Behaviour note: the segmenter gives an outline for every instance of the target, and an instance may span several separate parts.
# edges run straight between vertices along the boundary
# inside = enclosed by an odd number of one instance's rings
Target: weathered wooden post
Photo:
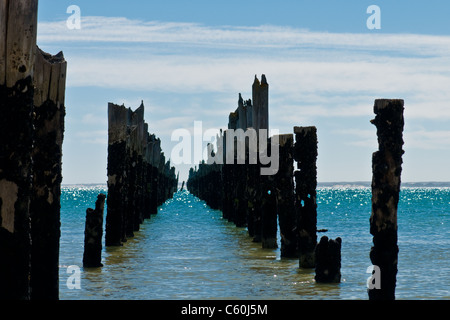
[[[129,238],[134,237],[134,231],[139,231],[141,205],[140,201],[141,189],[141,185],[142,153],[143,155],[142,141],[144,134],[144,106],[143,103],[134,112],[129,109],[130,115],[128,142],[127,148],[129,163],[127,170],[127,174],[126,178],[128,182],[128,198],[126,210],[126,237]]]
[[[153,140],[152,147],[153,147],[152,154],[152,158],[151,165],[152,163],[151,186],[152,193],[150,213],[153,214],[157,214],[158,202],[158,192],[160,181],[159,167],[161,159],[161,150],[160,143],[161,143],[160,139],[153,136]]]
[[[268,130],[269,128],[268,123],[269,125],[269,85],[264,74],[261,77],[261,83],[255,74],[254,82],[252,88],[252,97],[253,101],[252,112],[252,126],[258,133],[260,129],[264,129]]]
[[[158,167],[158,175],[159,175],[157,193],[157,207],[164,203],[163,198],[163,194],[165,189],[165,185],[164,170],[166,163],[164,152],[160,152],[160,161]]]
[[[30,255],[31,247],[29,207],[31,195],[33,127],[33,100],[34,96],[33,75],[36,45],[37,17],[38,0],[19,0],[15,1],[0,1],[0,284],[0,299],[30,299]]]
[[[103,217],[104,207],[106,195],[100,193],[95,204],[95,209],[88,208],[86,212],[85,233],[84,247],[83,262],[83,267],[87,268],[94,267],[102,267],[103,265],[101,262],[102,241],[103,229]]]
[[[136,139],[135,144],[133,147],[133,158],[135,158],[135,179],[136,187],[134,197],[134,202],[135,206],[134,213],[134,218],[133,223],[134,227],[133,231],[139,231],[140,225],[143,221],[143,176],[143,165],[144,143],[146,144],[145,126],[144,117],[144,106],[143,101],[138,109],[133,113],[132,124],[136,126]]]
[[[261,234],[262,248],[277,248],[277,228],[278,230],[276,200],[277,196],[276,189],[275,175],[273,174],[266,175],[259,171],[260,176],[261,204],[260,208],[261,212],[261,224],[262,230]],[[273,137],[267,139],[267,149],[263,150],[260,143],[259,145],[260,151],[267,155],[270,153],[273,157],[274,147],[273,143],[274,141]],[[260,135],[258,139],[266,139],[264,135]],[[267,166],[261,163],[261,169]],[[278,144],[278,136],[276,140]]]
[[[261,219],[261,236],[262,248],[272,249],[278,247],[277,242],[277,219],[276,198],[276,194],[274,188],[274,182],[272,176],[262,176],[261,179]]]
[[[33,167],[32,194],[30,206],[32,248],[31,253],[31,299],[59,299],[59,251],[60,229],[60,204],[62,173],[62,148],[64,133],[65,106],[64,102],[67,64],[61,51],[55,56],[45,53],[38,48],[36,54],[34,78],[34,120]]]
[[[275,183],[276,201],[279,220],[281,243],[280,251],[281,257],[293,257],[298,258],[298,243],[296,231],[297,227],[297,221],[295,211],[294,183],[293,176],[294,171],[293,162],[293,152],[294,140],[292,134],[284,134],[279,136],[280,151],[279,152],[279,169],[274,179]]]
[[[125,211],[127,206],[125,197],[128,195],[127,180],[126,174],[127,170],[128,154],[127,148],[128,130],[130,119],[129,109],[109,102],[108,109],[108,179],[107,214],[106,219],[105,242],[105,246],[120,246],[124,240],[124,221],[126,217]]]
[[[153,202],[154,204],[154,197],[155,191],[153,191],[153,180],[155,175],[154,170],[153,160],[154,144],[156,139],[154,134],[149,134],[147,141],[147,150],[146,154],[147,162],[147,186],[146,188],[147,202],[148,218],[154,213]]]
[[[339,283],[341,279],[341,275],[340,271],[341,265],[341,245],[342,241],[340,237],[339,237],[334,240],[330,239],[326,236],[322,236],[320,240],[316,247],[315,252],[315,260],[316,264],[315,269],[315,281],[318,283]]]
[[[224,185],[223,188],[223,208],[222,212],[223,214],[223,218],[230,220],[232,216],[233,206],[233,164],[229,163],[229,158],[227,161],[227,154],[232,150],[228,150],[227,146],[228,142],[227,141],[228,131],[233,128],[230,127],[230,123],[229,121],[228,130],[224,131],[223,141],[224,141],[223,145],[224,149],[223,159],[224,163],[222,171],[222,180]]]
[[[403,136],[404,119],[403,115],[404,107],[404,101],[399,99],[376,99],[374,106],[375,119],[370,122],[377,127],[379,150],[373,154],[372,161],[373,176],[372,181],[372,211],[370,219],[370,232],[373,236],[373,246],[370,252],[371,262],[380,269],[381,288],[368,289],[369,300],[395,300],[395,294],[398,255],[397,234],[397,212],[401,181]]]
[[[255,182],[250,184],[249,190],[252,208],[253,220],[252,218],[253,241],[258,242],[263,241],[262,229],[266,229],[263,224],[263,211],[268,212],[266,209],[263,209],[263,205],[273,203],[263,201],[264,197],[267,201],[274,199],[267,193],[269,189],[263,190],[262,187],[264,181],[268,182],[266,178],[261,176],[260,170],[262,166],[260,162],[256,165],[251,165],[249,170]],[[260,146],[261,135],[261,130],[268,130],[268,105],[269,87],[265,75],[263,74],[260,82],[256,75],[252,87],[252,100],[253,104],[251,108],[251,127],[256,131],[258,138],[258,152],[261,153]],[[273,220],[266,217],[265,222],[272,221]],[[268,131],[266,131],[264,140],[268,137]],[[249,117],[247,117],[248,126],[249,124]]]
[[[314,254],[317,241],[317,235],[316,231],[317,225],[317,206],[316,202],[317,170],[316,164],[317,154],[317,131],[316,127],[294,127],[295,140],[294,151],[294,160],[297,161],[297,171],[294,173],[296,185],[296,206],[298,222],[299,257],[299,266],[303,268],[315,268]]]
[[[255,242],[261,242],[261,217],[260,210],[261,206],[260,193],[260,164],[249,164],[246,176],[247,180],[246,190],[247,206],[247,224],[248,232],[249,236],[253,238]]]

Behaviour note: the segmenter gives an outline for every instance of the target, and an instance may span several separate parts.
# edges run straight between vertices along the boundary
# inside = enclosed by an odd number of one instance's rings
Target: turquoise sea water
[[[366,282],[369,275],[366,271],[371,264],[369,254],[372,243],[372,237],[369,232],[369,220],[371,208],[371,190],[365,187],[323,187],[318,189],[318,229],[328,229],[327,233],[318,233],[319,238],[323,235],[333,238],[342,237],[342,282],[338,284],[316,284],[314,280],[314,270],[299,269],[297,259],[281,259],[279,249],[262,249],[261,244],[252,242],[245,228],[238,228],[222,218],[221,212],[212,210],[202,202],[185,191],[177,193],[158,210],[158,214],[145,221],[138,232],[121,247],[103,248],[102,257],[103,268],[82,269],[82,260],[84,245],[84,226],[86,209],[94,206],[97,195],[107,191],[105,186],[64,186],[62,192],[60,257],[60,299],[66,300],[93,299],[103,300],[186,299],[282,299],[286,300],[305,299],[367,299]],[[396,295],[396,299],[450,299],[450,188],[402,188],[398,214],[398,234],[399,256]],[[73,283],[67,268],[74,265],[80,267],[80,289],[70,289],[66,282]]]

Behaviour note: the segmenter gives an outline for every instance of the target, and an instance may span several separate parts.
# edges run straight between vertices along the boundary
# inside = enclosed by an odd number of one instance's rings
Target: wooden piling
[[[139,230],[139,226],[141,222],[141,210],[142,206],[141,202],[142,188],[142,161],[143,150],[142,141],[144,137],[144,106],[142,102],[141,104],[134,112],[129,109],[130,118],[129,127],[129,132],[127,142],[127,151],[128,165],[126,178],[128,187],[126,214],[126,238],[134,237],[134,232]]]
[[[260,185],[260,164],[249,164],[247,170],[246,177],[247,181],[246,186],[247,212],[247,223],[248,233],[250,237],[252,237],[254,242],[261,242],[261,216]]]
[[[341,247],[342,239],[339,237],[334,240],[330,239],[326,236],[322,236],[319,243],[317,245],[315,251],[315,281],[318,283],[339,283],[341,280],[341,274],[340,270],[341,266]]]
[[[33,78],[36,44],[37,16],[38,0],[0,1],[0,284],[0,299],[30,299],[30,255],[31,249],[29,205],[31,198],[33,123],[32,119],[34,91]]]
[[[55,300],[59,298],[59,251],[60,229],[60,206],[62,174],[62,149],[64,133],[65,103],[65,89],[67,64],[61,52],[54,56],[46,53],[37,48],[35,62],[34,85],[34,139],[32,156],[33,160],[33,169],[32,192],[30,207],[32,248],[31,253],[31,275],[32,299],[50,299]]]
[[[126,178],[128,155],[127,149],[128,131],[130,120],[129,110],[122,106],[109,103],[108,108],[108,168],[107,166],[108,182],[107,211],[106,221],[105,240],[105,246],[120,246],[125,238],[124,222],[126,217],[125,211],[127,206],[126,197],[128,194],[127,182]]]
[[[276,184],[274,175],[263,175],[259,172],[260,177],[259,178],[260,199],[261,231],[261,236],[262,248],[267,248],[272,249],[278,247],[277,242],[277,232],[278,228],[276,200],[277,196],[276,189]],[[267,150],[264,151],[265,154],[271,154],[272,150],[272,139],[267,137]],[[261,164],[260,168],[266,167],[266,165]],[[259,139],[263,139],[263,136],[259,136]]]
[[[374,105],[375,119],[370,122],[377,127],[379,150],[373,153],[372,162],[373,177],[372,182],[372,211],[370,219],[370,232],[373,236],[373,246],[370,252],[370,256],[372,263],[380,268],[381,289],[368,289],[369,300],[395,300],[395,294],[398,255],[397,234],[397,216],[401,179],[403,147],[404,107],[404,101],[399,99],[376,99]]]
[[[260,206],[261,213],[261,240],[262,248],[273,249],[278,247],[277,242],[277,218],[276,197],[276,193],[274,189],[274,181],[273,176],[261,176],[261,208]]]
[[[150,210],[151,206],[151,151],[152,147],[151,144],[150,135],[148,132],[148,126],[147,123],[145,129],[146,135],[144,147],[143,158],[143,169],[142,167],[143,175],[143,181],[142,185],[143,191],[143,219],[149,219],[151,216]]]
[[[296,230],[297,228],[297,222],[295,210],[294,183],[293,176],[294,172],[293,161],[293,154],[294,140],[292,134],[279,135],[279,142],[280,146],[279,153],[279,169],[274,179],[275,183],[276,202],[279,220],[281,243],[280,253],[281,257],[292,258],[298,258],[298,242]]]
[[[102,267],[103,265],[101,262],[102,241],[103,229],[103,219],[104,207],[106,195],[100,193],[95,204],[95,209],[88,208],[86,212],[85,233],[84,247],[83,262],[83,267],[87,268],[91,268]]]
[[[294,159],[297,163],[297,169],[294,174],[296,186],[295,193],[298,224],[299,257],[299,266],[303,268],[315,268],[314,253],[317,242],[317,236],[316,232],[317,226],[317,206],[316,202],[317,170],[316,164],[317,156],[317,131],[316,127],[294,127],[295,140],[294,151]]]
[[[170,161],[166,161],[160,146],[160,139],[148,133],[148,126],[144,120],[144,102],[134,111],[124,106],[119,106],[112,103],[108,104],[108,134],[109,138],[108,155],[108,186],[107,209],[105,242],[106,246],[119,246],[129,238],[134,236],[134,232],[139,231],[141,223],[152,214],[157,214],[157,207],[163,204],[167,199],[171,198],[176,189],[177,179],[175,175],[175,168],[170,166]]]
[[[153,145],[152,159],[151,166],[152,164],[151,185],[152,194],[150,212],[152,214],[157,214],[158,202],[158,191],[161,178],[159,173],[159,169],[161,158],[161,149],[160,144],[161,142],[159,138],[154,137]]]
[[[253,101],[252,108],[252,126],[258,133],[260,129],[264,129],[268,130],[269,128],[268,123],[269,125],[269,86],[267,82],[266,76],[263,74],[260,82],[256,75],[252,87],[252,97]]]

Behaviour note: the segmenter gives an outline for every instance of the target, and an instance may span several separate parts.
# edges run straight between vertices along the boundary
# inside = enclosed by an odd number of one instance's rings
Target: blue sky
[[[161,138],[163,151],[170,158],[172,148],[179,142],[171,140],[171,132],[184,127],[192,132],[195,121],[203,121],[203,129],[227,127],[228,113],[236,110],[239,92],[245,100],[251,98],[251,86],[255,75],[265,74],[270,86],[270,127],[289,134],[294,126],[317,125],[319,142],[318,181],[371,181],[371,155],[377,149],[376,128],[368,122],[373,118],[373,101],[378,98],[400,98],[405,100],[405,116],[403,181],[450,181],[450,25],[448,18],[450,3],[443,1],[200,1],[60,1],[40,0],[39,5],[38,45],[45,51],[55,54],[62,49],[68,62],[66,101],[67,112],[63,162],[64,183],[105,183],[107,159],[107,103],[112,102],[136,109],[144,101],[149,131]],[[369,30],[366,25],[367,7],[374,4],[381,8],[381,30]],[[77,5],[81,10],[81,29],[69,30],[66,25],[69,5]],[[191,164],[178,166],[181,179],[185,179]]]

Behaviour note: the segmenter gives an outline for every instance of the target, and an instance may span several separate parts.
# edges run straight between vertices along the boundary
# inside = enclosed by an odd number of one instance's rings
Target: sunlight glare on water
[[[369,226],[371,196],[369,188],[319,188],[318,193],[318,229],[328,229],[327,233],[318,233],[318,239],[324,234],[331,238],[342,237],[342,282],[338,284],[315,284],[313,269],[299,269],[297,259],[281,259],[279,249],[262,249],[261,244],[252,242],[245,228],[238,228],[222,218],[221,212],[211,209],[204,203],[187,192],[178,192],[158,210],[158,214],[143,222],[139,231],[121,247],[104,247],[102,254],[103,268],[81,269],[81,289],[69,289],[65,283],[70,275],[66,272],[68,265],[82,265],[85,214],[86,208],[94,206],[98,193],[107,191],[104,186],[88,187],[63,187],[61,223],[60,276],[60,299],[287,299],[367,299],[366,282],[369,275],[365,272],[370,263],[369,254],[372,243]],[[399,269],[396,294],[398,299],[442,299],[449,298],[448,284],[450,279],[449,256],[450,243],[445,235],[449,233],[449,216],[450,190],[402,189],[399,211]]]

